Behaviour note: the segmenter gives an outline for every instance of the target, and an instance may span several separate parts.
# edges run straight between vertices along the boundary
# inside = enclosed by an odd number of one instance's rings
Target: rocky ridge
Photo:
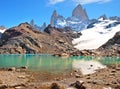
[[[57,53],[61,53],[66,52],[64,53],[69,53],[75,50],[76,50],[73,46],[71,41],[72,39],[72,37],[77,37],[78,34],[77,33],[73,33],[72,30],[66,32],[65,33],[63,29],[58,29],[50,26],[50,25],[46,28],[44,32],[41,32],[34,29],[30,24],[26,23],[23,23],[18,26],[8,29],[3,33],[1,38],[0,41],[0,53],[4,54],[8,53],[13,54],[19,53],[18,54],[41,53],[50,53],[52,54]],[[67,28],[66,29],[67,31]]]

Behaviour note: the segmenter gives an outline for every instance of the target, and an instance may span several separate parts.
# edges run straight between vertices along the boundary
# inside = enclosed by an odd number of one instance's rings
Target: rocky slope
[[[23,23],[18,26],[8,29],[3,33],[1,38],[0,41],[0,53],[6,53],[4,54],[9,53],[13,54],[16,53],[24,54],[33,53],[54,53],[69,52],[67,53],[74,51],[75,49],[72,44],[71,41],[73,36],[74,37],[78,36],[78,34],[77,33],[73,33],[72,30],[70,30],[66,32],[62,29],[58,29],[54,28],[49,25],[45,30],[45,32],[41,32],[36,30],[30,25],[27,23]],[[68,28],[64,28],[67,30],[68,30]]]
[[[109,40],[108,41],[108,42],[103,45],[99,48],[98,47],[98,51],[102,52],[101,53],[101,55],[114,56],[120,56],[120,31],[116,33],[114,37]]]

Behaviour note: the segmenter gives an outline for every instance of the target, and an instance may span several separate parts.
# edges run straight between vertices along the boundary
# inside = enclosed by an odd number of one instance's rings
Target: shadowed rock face
[[[23,23],[18,26],[8,29],[2,34],[2,36],[0,40],[0,53],[13,53],[11,54],[19,53],[23,54],[30,53],[54,53],[71,52],[75,50],[76,49],[74,49],[71,41],[72,39],[71,35],[73,35],[73,34],[69,32],[66,32],[62,29],[52,28],[54,27],[48,26],[45,30],[45,32],[41,32],[36,30],[30,25],[27,23]]]
[[[73,10],[72,15],[72,17],[74,17],[82,21],[88,20],[88,17],[86,12],[85,9],[84,10],[80,4]]]
[[[114,55],[112,56],[120,56],[120,31],[116,33],[114,37],[109,40],[108,41],[108,42],[103,45],[99,48],[98,47],[98,51],[100,51],[102,55],[106,55],[110,56]]]

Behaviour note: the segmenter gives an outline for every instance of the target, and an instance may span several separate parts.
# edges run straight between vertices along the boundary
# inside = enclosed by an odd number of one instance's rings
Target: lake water
[[[25,55],[15,54],[1,54],[0,57],[0,68],[18,67],[22,67],[26,66],[28,69],[28,70],[44,72],[51,72],[56,73],[70,71],[74,69],[82,70],[83,74],[88,74],[90,72],[94,72],[94,70],[102,68],[104,68],[107,66],[105,65],[116,64],[120,64],[120,58],[118,57],[100,57],[84,56],[79,56],[71,57],[67,58],[55,57],[51,55],[35,54],[29,54]]]

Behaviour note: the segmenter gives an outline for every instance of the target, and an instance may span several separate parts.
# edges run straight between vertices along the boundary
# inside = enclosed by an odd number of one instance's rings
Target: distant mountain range
[[[50,23],[52,27],[62,28],[66,27],[70,27],[72,29],[76,31],[78,31],[84,28],[88,25],[89,21],[88,15],[87,14],[85,10],[85,8],[84,10],[80,4],[78,6],[74,8],[72,12],[72,16],[67,18],[65,18],[57,13],[57,11],[54,11],[51,17]]]

